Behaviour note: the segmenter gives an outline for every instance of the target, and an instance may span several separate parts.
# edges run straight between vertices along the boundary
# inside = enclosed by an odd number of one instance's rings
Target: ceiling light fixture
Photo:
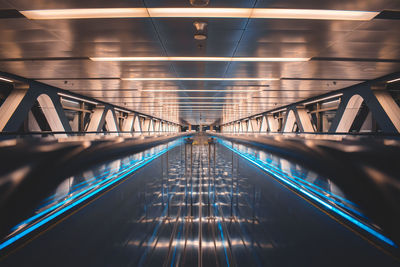
[[[311,101],[303,103],[303,105],[307,105],[319,102],[326,100],[328,100],[334,98],[339,97],[343,95],[344,94],[340,93],[338,94],[334,94],[336,95],[329,96],[319,99],[318,99]]]
[[[58,9],[36,10],[32,10],[20,11],[20,13],[29,19],[36,20],[42,20],[65,19],[83,19],[106,18],[145,18],[150,16],[145,8],[88,8],[86,9]]]
[[[8,79],[6,78],[0,77],[0,81],[8,82],[9,83],[13,83],[13,80]]]
[[[161,77],[157,78],[136,78],[132,77],[134,78],[121,78],[121,80],[128,81],[277,81],[281,79],[279,78],[221,78],[215,77],[217,78],[209,77],[204,77],[194,78],[196,77],[188,78],[170,78],[166,77],[166,78]]]
[[[119,108],[114,108],[115,110],[126,113],[131,113],[131,111],[126,110]]]
[[[89,9],[63,9],[31,10],[21,11],[19,12],[29,19],[45,20],[48,19],[81,19],[104,18],[145,18],[149,17],[158,18],[166,18],[170,17],[177,18],[186,18],[190,17],[197,18],[242,18],[275,19],[305,19],[328,20],[350,20],[367,21],[372,19],[377,16],[380,12],[368,11],[332,10],[304,9],[285,9],[263,8],[97,8]]]
[[[392,83],[400,81],[400,78],[396,78],[398,79],[394,79],[392,80],[386,82],[388,83]]]
[[[248,99],[248,97],[157,97],[153,99]]]
[[[201,105],[205,104],[214,105],[228,105],[226,104],[233,105],[238,105],[241,103],[239,102],[222,102],[218,103],[214,102],[194,102],[190,101],[192,102],[167,102],[161,103],[159,104],[166,105]],[[140,104],[140,102],[135,102],[138,104]]]
[[[156,90],[150,89],[152,90],[141,90],[141,92],[227,92],[231,93],[240,92],[259,92],[259,90],[239,90],[241,89],[235,90],[186,90],[174,89],[168,90],[170,89],[162,90],[164,89]]]
[[[90,57],[90,60],[95,61],[199,61],[222,62],[300,62],[309,61],[311,58],[286,58],[264,57]]]
[[[97,105],[98,103],[94,101],[92,101],[85,99],[73,96],[62,93],[58,93],[59,96],[65,97],[77,100],[88,103],[92,104]]]

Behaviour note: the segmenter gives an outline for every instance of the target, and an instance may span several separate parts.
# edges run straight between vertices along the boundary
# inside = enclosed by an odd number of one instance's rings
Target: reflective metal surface
[[[197,137],[193,142],[173,148],[145,167],[128,176],[122,183],[63,217],[54,226],[42,228],[40,234],[3,259],[2,266],[22,266],[26,265],[47,266],[246,266],[356,266],[397,266],[398,262],[296,194],[277,181],[274,173],[267,174],[224,146],[208,144],[205,137]],[[241,146],[235,146],[238,151],[252,155],[295,177],[300,186],[312,188],[326,199],[331,199],[336,207],[341,207],[348,212],[359,213],[357,205],[348,201],[343,193],[330,181],[285,160]],[[122,170],[135,164],[143,155],[135,155],[66,179],[51,197],[44,201],[37,213],[48,207],[49,203],[60,203],[60,199],[68,199],[84,188],[104,179],[97,174]],[[155,155],[162,150],[153,149],[148,156]]]
[[[241,109],[235,107],[231,113],[240,117],[264,111],[313,96],[379,77],[400,70],[399,62],[380,62],[381,59],[398,60],[400,56],[399,31],[399,20],[376,19],[369,21],[331,21],[275,19],[203,19],[208,23],[207,40],[199,42],[193,39],[194,29],[193,22],[196,18],[93,19],[34,21],[23,18],[1,19],[0,30],[0,70],[34,79],[69,90],[159,117],[171,117],[193,124],[208,124],[219,120],[224,112],[206,110],[187,112],[180,111],[166,100],[157,100],[153,97],[197,96],[202,97],[227,96],[240,97],[244,93],[191,93],[141,92],[147,89],[235,89],[258,88],[259,92],[247,93],[249,100],[239,100]],[[400,3],[394,0],[320,1],[234,1],[218,0],[210,2],[209,7],[299,8],[377,11],[400,9]],[[219,62],[92,62],[87,58],[95,56],[212,56],[273,57],[321,57],[326,59],[301,63]],[[157,0],[135,1],[37,1],[19,0],[11,1],[1,0],[0,8],[21,10],[63,8],[149,7],[190,7],[189,1],[161,1]],[[165,81],[144,82],[120,81],[120,77],[266,77],[295,79],[272,82],[199,82]],[[334,58],[345,58],[345,61],[338,61]],[[361,63],[358,59],[371,59]],[[197,100],[189,100],[195,106]]]

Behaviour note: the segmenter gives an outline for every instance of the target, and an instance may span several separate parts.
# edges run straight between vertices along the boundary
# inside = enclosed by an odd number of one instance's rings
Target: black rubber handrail
[[[209,134],[229,141],[254,147],[276,155],[301,165],[333,181],[345,194],[349,199],[358,204],[367,217],[382,228],[384,233],[390,237],[395,243],[400,244],[400,161],[400,142],[391,140],[390,144],[377,140],[369,139],[356,141],[352,140],[337,141],[327,140],[314,140],[295,138],[277,138],[265,136],[215,134]]]
[[[185,136],[191,136],[190,132],[171,135],[145,138],[141,137],[135,138],[124,138],[102,139],[90,141],[74,141],[62,143],[58,143],[56,140],[41,142],[30,140],[24,140],[13,146],[0,147],[0,193],[0,213],[3,217],[0,221],[0,238],[8,234],[10,229],[29,215],[39,204],[41,200],[53,192],[64,179],[86,170],[93,166],[147,150],[158,145],[164,144]],[[8,179],[14,175],[18,175],[17,172],[22,173],[18,183],[12,183]]]

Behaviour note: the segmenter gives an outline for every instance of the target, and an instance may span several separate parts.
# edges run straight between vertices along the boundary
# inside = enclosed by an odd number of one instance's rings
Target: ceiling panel
[[[182,120],[194,124],[207,121],[216,121],[222,117],[223,110],[201,111],[202,107],[189,111],[190,106],[206,106],[223,107],[222,103],[228,103],[225,108],[243,116],[264,111],[324,93],[339,89],[395,72],[400,70],[400,64],[394,61],[400,59],[400,20],[344,21],[276,19],[201,19],[207,23],[207,41],[197,41],[193,39],[195,29],[192,22],[200,20],[195,18],[97,19],[54,20],[32,21],[24,18],[0,20],[0,70],[31,78],[57,87],[158,116],[173,112]],[[389,0],[335,0],[320,1],[284,0],[210,0],[210,7],[225,7],[294,8],[327,9],[378,11],[388,9],[400,9],[400,2]],[[15,8],[20,10],[61,8],[154,7],[190,7],[189,1],[167,0],[65,1],[43,0],[38,1],[18,0],[8,1],[0,0],[0,8]],[[109,62],[93,62],[87,58],[94,56],[152,56],[247,57],[322,57],[326,59],[306,62]],[[123,81],[119,77],[246,77],[283,78],[279,81]],[[168,92],[164,90],[216,90],[211,92]],[[251,90],[256,92],[222,92],[218,90]],[[380,62],[379,59],[391,59],[395,62]],[[158,92],[146,92],[146,90],[161,90]],[[234,99],[221,99],[216,97],[228,97]],[[60,61],[50,58],[66,58]],[[181,97],[204,97],[186,99]],[[21,59],[14,62],[8,59]],[[185,109],[179,113],[179,107]]]

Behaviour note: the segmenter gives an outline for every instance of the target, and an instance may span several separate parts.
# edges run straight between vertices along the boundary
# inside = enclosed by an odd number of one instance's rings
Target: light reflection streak
[[[42,226],[78,205],[108,188],[114,184],[130,175],[137,170],[151,162],[168,151],[181,144],[182,140],[181,139],[173,142],[168,146],[162,145],[158,152],[153,149],[146,153],[142,160],[139,161],[135,160],[131,161],[132,164],[128,164],[127,168],[120,170],[114,170],[116,173],[76,194],[72,194],[68,193],[68,198],[29,218],[14,227],[15,231],[10,234],[0,245],[0,251]]]
[[[316,194],[315,190],[309,190],[312,188],[303,186],[297,184],[295,180],[282,171],[277,171],[269,164],[265,161],[260,160],[247,152],[240,151],[240,149],[232,148],[229,142],[217,138],[218,142],[230,150],[234,152],[255,165],[268,173],[290,187],[295,189],[324,207],[325,209],[338,215],[347,221],[360,228],[367,232],[378,239],[391,246],[396,247],[398,246],[395,243],[387,237],[380,233],[369,225],[363,222],[358,219],[353,215],[338,208],[331,204],[331,199],[321,194]]]

